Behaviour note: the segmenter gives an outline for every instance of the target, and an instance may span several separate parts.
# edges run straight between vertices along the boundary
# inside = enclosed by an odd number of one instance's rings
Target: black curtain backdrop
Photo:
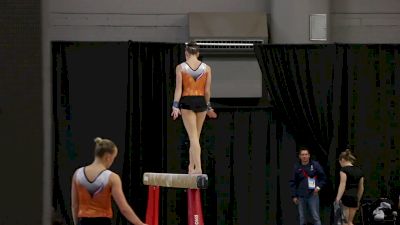
[[[275,163],[279,158],[278,151],[283,148],[294,144],[289,134],[283,130],[283,125],[273,119],[271,109],[265,108],[256,110],[252,109],[239,109],[232,107],[221,110],[217,120],[206,120],[201,138],[204,172],[208,174],[210,181],[210,188],[202,191],[203,209],[206,223],[217,224],[244,224],[249,223],[258,224],[275,223],[280,220],[281,211],[280,198],[275,191],[281,188],[281,182],[276,172],[279,164],[270,163],[271,156]],[[133,205],[145,206],[147,200],[147,189],[138,183],[146,171],[177,173],[183,173],[187,172],[189,142],[181,120],[173,121],[170,116],[175,84],[175,67],[184,60],[184,46],[175,44],[137,43],[131,42],[129,48],[129,90],[128,113],[131,129],[127,130],[127,140],[131,147],[126,151],[124,159],[124,182],[126,181],[126,192]],[[162,189],[161,208],[160,216],[163,224],[187,224],[187,203],[185,190],[175,189]],[[139,215],[145,215],[145,207],[138,209]],[[268,208],[272,209],[270,214],[264,212]],[[287,186],[284,180],[283,188]],[[277,181],[269,183],[271,179]]]
[[[349,142],[354,148],[366,175],[366,182],[367,194],[372,197],[382,196],[389,197],[397,202],[400,192],[400,138],[400,128],[399,124],[400,118],[400,45],[338,45],[346,55],[343,59],[347,73],[343,76],[347,83],[347,112],[349,124],[348,127],[348,138]]]
[[[398,142],[399,130],[399,104],[400,80],[399,45],[343,45],[261,45],[255,46],[255,51],[263,73],[267,89],[271,95],[274,107],[283,115],[281,119],[288,125],[288,129],[292,130],[297,143],[303,143],[317,149],[316,155],[323,156],[321,160],[328,163],[324,165],[330,173],[332,183],[337,180],[338,166],[336,160],[339,153],[344,150],[347,144],[351,145],[359,159],[359,164],[365,172],[366,183],[365,198],[389,197],[393,200],[398,199],[399,183],[399,146]],[[328,201],[334,201],[336,189],[330,197]]]
[[[335,175],[335,164],[336,152],[341,141],[346,138],[338,138],[346,133],[339,132],[343,115],[341,115],[342,83],[342,71],[343,67],[341,61],[335,55],[341,51],[334,45],[257,45],[255,49],[256,56],[259,62],[266,88],[271,96],[272,103],[279,113],[281,119],[286,123],[293,133],[297,144],[309,147],[313,156],[323,165],[327,175]],[[332,186],[330,181],[325,189],[328,193],[332,191]],[[332,200],[327,198],[328,205]],[[323,200],[325,196],[321,196]]]
[[[336,64],[336,49],[335,45],[267,45],[263,46],[256,46],[255,50],[257,58],[264,76],[266,86],[272,98],[273,104],[282,115],[282,119],[286,122],[296,135],[296,140],[298,144],[311,147],[312,152],[324,163],[328,161],[328,156],[331,149],[337,148],[336,139],[340,115],[339,106],[341,98],[341,67],[335,68]]]
[[[81,166],[91,163],[94,158],[94,138],[98,136],[109,138],[115,142],[118,147],[120,156],[116,158],[112,170],[120,174],[122,173],[122,165],[125,148],[125,138],[126,116],[128,60],[128,43],[106,43],[98,42],[94,43],[84,42],[52,42],[53,64],[53,107],[54,131],[53,178],[53,206],[65,219],[67,224],[73,224],[70,212],[70,195],[71,181],[74,170]]]
[[[322,209],[320,214],[326,224],[329,220],[330,208],[333,201],[334,192],[333,183],[335,182],[336,164],[336,153],[339,143],[339,136],[344,134],[339,132],[341,116],[340,110],[342,94],[341,80],[342,67],[336,56],[337,49],[335,45],[257,45],[255,49],[256,56],[259,62],[266,88],[271,97],[272,103],[280,116],[279,118],[286,123],[293,134],[297,144],[297,149],[301,146],[306,146],[310,148],[313,158],[319,161],[323,167],[329,179],[326,185],[321,192],[320,197]]]
[[[70,184],[72,173],[77,167],[91,162],[93,158],[93,137],[98,136],[108,137],[116,141],[121,153],[112,169],[121,175],[125,194],[129,202],[140,217],[144,219],[147,200],[147,187],[142,184],[142,173],[149,172],[185,173],[187,167],[189,142],[181,120],[173,121],[170,116],[170,107],[175,86],[175,68],[184,58],[184,46],[180,44],[146,43],[123,43],[53,43],[55,144],[54,169],[54,185],[53,206],[63,215],[67,224],[71,224],[70,203]],[[291,170],[281,170],[281,166],[290,167],[296,159],[295,152],[295,142],[282,123],[273,116],[272,108],[268,107],[251,108],[245,100],[237,99],[237,105],[219,109],[219,118],[215,120],[206,119],[201,139],[204,171],[209,177],[209,188],[202,191],[203,211],[206,224],[294,224],[296,217],[285,217],[282,215],[295,215],[295,208],[289,204],[287,178]],[[187,206],[186,191],[179,189],[161,189],[160,224],[187,224]],[[116,209],[115,224],[128,224]],[[98,86],[102,91],[95,91]]]
[[[175,83],[175,68],[184,58],[184,46],[180,44],[142,43],[129,42],[129,52],[128,97],[127,108],[128,128],[126,131],[126,140],[128,148],[124,156],[124,164],[123,179],[125,192],[130,203],[135,207],[138,214],[144,219],[147,201],[147,191],[146,187],[142,185],[142,176],[144,172],[160,172],[181,173],[179,163],[182,158],[177,148],[180,137],[180,130],[184,127],[179,127],[177,123],[172,123],[170,117],[170,103],[172,102]],[[169,216],[168,211],[176,211],[170,204],[175,204],[176,198],[165,198],[166,191],[161,188],[160,209],[160,218],[166,218]]]
[[[394,197],[399,189],[399,131],[399,79],[400,68],[399,45],[342,45],[261,45],[254,47],[263,75],[263,82],[273,101],[273,107],[263,106],[252,107],[247,99],[230,100],[230,106],[215,109],[220,113],[218,119],[205,121],[201,138],[203,167],[210,180],[209,188],[202,191],[203,211],[206,224],[297,224],[297,211],[291,201],[288,183],[293,165],[297,159],[296,151],[302,144],[312,147],[314,157],[322,163],[332,183],[320,194],[323,202],[322,215],[324,224],[330,224],[329,207],[335,196],[338,167],[337,154],[348,144],[352,145],[366,176],[366,196],[373,198],[384,196]],[[144,219],[147,200],[147,187],[142,184],[142,172],[156,172],[185,173],[187,168],[189,143],[181,119],[173,121],[170,116],[170,107],[173,97],[175,81],[175,68],[184,58],[183,44],[147,43],[115,43],[53,42],[53,114],[54,118],[53,207],[62,214],[67,224],[72,224],[70,208],[70,184],[73,171],[80,166],[90,163],[93,159],[94,138],[99,135],[114,140],[119,147],[119,155],[111,169],[122,176],[126,197],[140,217]],[[161,193],[160,224],[187,224],[187,202],[185,189],[162,189]],[[128,224],[115,208],[115,224]]]

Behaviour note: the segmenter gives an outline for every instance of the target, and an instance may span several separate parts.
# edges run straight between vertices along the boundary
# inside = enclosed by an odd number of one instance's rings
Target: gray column
[[[270,27],[271,43],[325,43],[329,42],[329,24],[330,0],[271,0],[270,4],[271,8],[271,12]],[[310,14],[327,14],[327,34],[326,32],[327,41],[310,41]],[[320,34],[319,30],[313,30]]]
[[[42,65],[42,75],[41,79],[42,89],[42,123],[43,137],[42,139],[43,143],[42,152],[43,150],[42,159],[42,180],[43,178],[42,187],[42,212],[41,216],[42,220],[42,225],[52,225],[52,196],[53,190],[52,173],[54,164],[52,158],[52,137],[53,139],[52,130],[52,80],[51,76],[52,72],[51,43],[49,35],[50,27],[49,14],[50,16],[50,0],[41,0],[41,35]]]
[[[0,36],[0,139],[1,161],[0,165],[1,177],[0,193],[2,194],[0,208],[0,224],[15,225],[42,225],[42,215],[43,151],[42,95],[41,56],[41,14],[40,1],[34,0],[19,0],[17,1],[1,1],[0,6],[0,19],[1,23]]]

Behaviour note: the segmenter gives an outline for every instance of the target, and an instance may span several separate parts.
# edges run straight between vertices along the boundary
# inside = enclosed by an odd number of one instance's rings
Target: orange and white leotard
[[[112,205],[111,186],[109,180],[110,176],[112,172],[109,170],[104,170],[96,177],[94,181],[89,181],[85,174],[84,167],[78,169],[76,174],[75,181],[76,188],[78,199],[79,204],[78,215],[79,218],[88,218],[101,217],[112,218]]]
[[[182,85],[183,89],[182,92],[182,96],[204,96],[205,94],[205,87],[207,80],[208,74],[207,69],[207,65],[203,62],[199,65],[197,69],[193,69],[185,62],[184,62],[180,64],[181,68],[182,80]]]

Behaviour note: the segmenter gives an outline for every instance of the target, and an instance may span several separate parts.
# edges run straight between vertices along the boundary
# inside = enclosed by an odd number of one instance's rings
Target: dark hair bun
[[[195,41],[191,41],[186,45],[189,47],[198,47],[198,45]]]

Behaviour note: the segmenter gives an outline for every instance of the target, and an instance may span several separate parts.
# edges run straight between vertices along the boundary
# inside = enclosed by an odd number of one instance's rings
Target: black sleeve
[[[291,192],[291,194],[292,198],[297,197],[297,190],[296,192],[297,182],[298,182],[296,176],[297,166],[295,165],[293,169],[292,176],[290,180],[289,179],[289,184]]]

